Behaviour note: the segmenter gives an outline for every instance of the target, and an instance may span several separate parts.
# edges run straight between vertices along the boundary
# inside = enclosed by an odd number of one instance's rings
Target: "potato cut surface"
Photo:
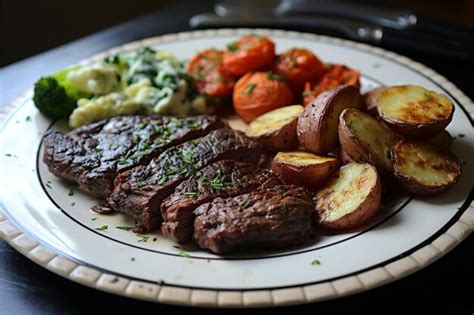
[[[377,173],[374,168],[367,164],[350,163],[344,166],[330,179],[325,188],[319,191],[316,196],[317,200],[316,207],[321,217],[321,221],[331,222],[336,221],[358,209],[360,205],[364,202],[377,184]]]
[[[461,170],[459,162],[452,153],[445,149],[425,143],[405,141],[400,141],[394,148],[393,157],[395,161],[395,167],[396,175],[400,175],[413,185],[421,186],[418,190],[423,190],[424,185],[427,190],[441,188],[451,185],[456,182],[460,174]],[[424,193],[416,190],[418,188],[412,189],[408,188],[414,192]]]
[[[453,105],[449,98],[445,96],[418,86],[408,85],[403,86],[398,86],[387,88],[378,94],[378,109],[381,116],[397,121],[402,121],[411,124],[428,124],[449,119],[453,111]]]
[[[319,156],[308,152],[300,151],[292,151],[290,152],[279,152],[275,158],[278,160],[290,162],[294,165],[301,165],[301,166],[318,164],[330,161],[338,160],[336,158],[330,157]]]
[[[378,163],[382,164],[383,167],[388,170],[392,170],[392,163],[390,160],[391,150],[398,140],[398,137],[387,127],[371,116],[358,110],[347,110],[341,117],[345,122],[345,126],[349,129],[350,135],[347,137],[355,137],[358,142],[372,155],[374,156]],[[363,162],[366,157],[356,157],[351,154],[351,150],[342,147],[351,158],[359,162]],[[357,146],[358,144],[353,144]]]
[[[255,137],[273,132],[288,124],[297,119],[303,110],[303,106],[299,105],[293,105],[289,106],[286,106],[269,112],[262,115],[253,120],[246,131],[247,136],[251,137]]]

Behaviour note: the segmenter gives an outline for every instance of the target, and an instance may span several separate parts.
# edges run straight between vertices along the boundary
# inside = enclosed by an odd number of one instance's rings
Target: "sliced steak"
[[[163,200],[173,193],[177,185],[194,175],[198,170],[215,161],[226,159],[230,159],[260,164],[266,156],[262,147],[258,142],[250,140],[241,133],[227,128],[213,131],[204,137],[187,142],[169,149],[153,160],[146,166],[138,166],[126,172],[120,174],[116,177],[114,190],[108,199],[109,204],[116,210],[134,216],[137,222],[135,232],[142,232],[149,231],[158,227],[162,220],[160,211],[160,207]]]
[[[145,164],[171,146],[200,137],[215,129],[223,126],[222,121],[214,116],[197,116],[184,118],[149,116],[127,116],[123,117],[116,117],[81,127],[65,134],[55,130],[48,131],[44,139],[44,151],[43,160],[53,174],[79,184],[80,189],[92,195],[103,198],[107,197],[113,189],[113,181],[118,172],[126,170],[136,165]]]
[[[194,216],[193,210],[203,203],[208,202],[217,197],[229,197],[247,193],[257,188],[270,179],[275,177],[273,183],[283,183],[272,171],[258,167],[252,164],[243,162],[238,162],[230,160],[224,160],[211,164],[199,171],[196,175],[177,186],[173,194],[164,200],[161,206],[161,213],[164,221],[161,227],[162,233],[167,237],[180,243],[188,242],[192,239]]]
[[[237,249],[257,247],[266,248],[281,248],[306,243],[313,235],[313,225],[315,221],[315,211],[311,193],[305,189],[294,185],[278,185],[263,189],[259,189],[247,194],[229,198],[217,198],[210,202],[202,205],[195,210],[194,233],[193,237],[199,246],[215,253],[228,253]]]

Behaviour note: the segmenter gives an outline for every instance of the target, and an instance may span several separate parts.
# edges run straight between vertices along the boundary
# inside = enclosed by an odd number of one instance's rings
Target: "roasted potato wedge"
[[[382,189],[381,181],[376,169],[372,165],[367,164],[350,163],[341,167],[338,172],[334,173],[324,187],[316,193],[316,208],[319,224],[325,228],[332,230],[348,230],[356,228],[367,222],[377,211],[380,205]]]
[[[246,135],[251,138],[255,139],[262,143],[268,150],[281,151],[292,149],[298,145],[298,140],[296,132],[296,128],[298,119],[303,110],[303,106],[299,105],[293,105],[291,106],[285,106],[261,115],[251,122],[246,130]]]
[[[432,138],[428,139],[427,138],[427,142],[444,148],[448,148],[450,147],[452,142],[452,138],[448,131],[444,130]]]
[[[347,108],[360,108],[362,104],[362,99],[358,89],[353,86],[342,86],[323,93],[316,97],[312,102],[307,105],[298,120],[297,129],[297,133],[300,144],[310,151],[317,154],[325,154],[335,148],[338,143],[338,132],[339,116],[342,111]]]
[[[375,90],[370,103],[375,107],[380,118],[391,128],[396,132],[409,138],[416,138],[416,139],[433,137],[444,129],[450,122],[452,118],[454,110],[454,106],[451,100],[445,96],[419,86],[408,85],[396,86]],[[366,99],[370,99],[370,93]]]
[[[278,174],[288,182],[304,186],[311,190],[315,190],[325,182],[333,172],[339,168],[340,163],[339,159],[332,157],[328,157],[318,156],[308,152],[300,151],[293,151],[289,152],[279,152],[274,158],[272,162],[272,170]]]
[[[461,164],[455,155],[448,149],[426,143],[404,140],[400,140],[394,147],[392,151],[392,158],[394,165],[394,174],[396,179],[410,192],[423,195],[429,195],[439,193],[447,190],[459,180],[461,173]]]
[[[382,123],[368,114],[356,109],[346,109],[340,114],[339,135],[339,139],[341,146],[341,150],[345,151],[351,160],[360,163],[369,163],[375,166],[379,172],[392,174],[393,168],[390,158],[391,151],[393,147],[399,140],[399,136]]]

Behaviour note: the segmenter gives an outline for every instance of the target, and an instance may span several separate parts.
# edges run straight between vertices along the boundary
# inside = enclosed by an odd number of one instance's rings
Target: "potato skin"
[[[340,112],[346,108],[360,108],[362,104],[362,100],[358,89],[353,86],[346,85],[325,92],[319,95],[310,103],[306,107],[298,120],[297,129],[297,133],[300,144],[304,146],[309,151],[318,154],[325,154],[332,150],[338,143],[337,131],[338,119]]]
[[[426,140],[429,143],[445,148],[450,148],[451,144],[453,139],[449,132],[445,130],[444,130],[435,136],[431,138]]]
[[[341,149],[339,152],[339,157],[343,165],[351,163],[355,163],[355,162],[345,151]]]
[[[377,109],[378,103],[377,99],[380,94],[384,91],[385,87],[378,87],[364,94],[363,97],[364,107],[365,111],[366,111],[372,115],[378,115],[378,113]]]
[[[253,121],[250,124],[246,131],[246,136],[255,139],[264,145],[269,151],[286,151],[294,148],[298,146],[298,140],[296,130],[299,114],[304,108],[300,105],[293,105],[291,106],[283,107],[264,114],[258,117]],[[265,119],[265,116],[278,114],[275,112],[284,110],[290,107],[294,108],[293,113],[288,113],[295,116],[294,118],[286,122],[276,130],[273,128],[268,128],[266,132],[254,132],[257,130],[251,130],[256,123],[262,124],[258,128],[264,127],[265,123],[261,118]]]
[[[421,195],[434,195],[445,191],[452,187],[460,178],[462,171],[461,165],[458,158],[448,149],[430,144],[407,140],[400,140],[394,147],[392,151],[392,159],[394,166],[394,178],[400,183],[410,192]],[[443,169],[447,172],[454,174],[454,177],[444,184],[427,185],[422,183],[402,169],[402,164],[406,161],[403,152],[409,146],[413,147],[416,154],[421,154],[421,152],[429,150],[438,154],[442,155],[446,163],[442,165],[436,165],[435,170]],[[428,161],[428,163],[420,158],[419,162],[411,164],[420,165],[422,166],[426,164],[432,163],[434,161]],[[430,165],[424,166],[428,171]]]
[[[375,176],[375,182],[367,195],[362,202],[360,202],[354,210],[347,214],[333,221],[326,219],[324,204],[324,200],[320,199],[316,200],[316,210],[318,214],[318,224],[325,229],[333,231],[343,231],[352,230],[360,227],[367,223],[377,212],[381,204],[382,188],[381,180],[375,168],[369,164],[362,164],[369,169],[370,174],[366,174],[365,176]],[[317,198],[320,194],[325,198],[331,194],[330,187],[326,187],[317,193]],[[332,175],[328,182],[329,186],[334,180],[340,180],[340,172],[339,172]],[[340,169],[353,167],[353,165],[357,165],[357,163],[350,163],[344,166]],[[362,188],[360,187],[356,187],[353,189]],[[349,195],[347,199],[351,199]],[[355,193],[353,190],[351,194]],[[331,211],[330,209],[326,211]]]
[[[272,161],[271,168],[275,173],[279,174],[282,178],[288,182],[303,186],[311,190],[315,190],[321,186],[328,179],[331,174],[339,168],[340,162],[338,158],[324,157],[319,164],[316,158],[314,164],[298,164],[296,155],[301,154],[313,155],[311,153],[299,151],[294,151],[292,152],[281,152],[276,155]]]
[[[391,175],[393,171],[393,167],[390,159],[383,154],[378,155],[374,152],[375,148],[367,148],[351,129],[347,124],[345,119],[346,115],[349,115],[350,111],[357,111],[357,115],[366,115],[381,125],[381,127],[387,133],[387,137],[391,143],[386,142],[390,149],[386,151],[390,153],[393,145],[399,140],[399,136],[393,133],[390,129],[367,114],[354,109],[346,109],[341,113],[338,134],[339,132],[339,139],[341,146],[341,150],[345,151],[345,152],[351,160],[357,163],[369,163],[375,166],[382,175]]]

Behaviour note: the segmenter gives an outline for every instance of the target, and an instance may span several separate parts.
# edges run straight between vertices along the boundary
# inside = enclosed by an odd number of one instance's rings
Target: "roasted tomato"
[[[322,63],[313,53],[306,49],[300,48],[291,48],[276,58],[274,68],[274,72],[288,79],[288,82],[291,88],[297,93],[301,93],[306,82],[315,82],[324,74],[324,66]]]
[[[269,38],[258,36],[248,36],[242,38],[235,42],[230,43],[227,47],[228,48],[223,57],[223,66],[224,72],[231,76],[241,76],[250,71],[255,71],[272,63],[275,56],[275,45]]]
[[[188,71],[191,75],[193,77],[196,90],[201,94],[206,94],[212,97],[224,98],[232,94],[235,79],[224,74],[222,70],[222,62],[223,52],[218,50],[211,49],[209,50],[205,50],[194,56],[188,65]]]
[[[306,82],[304,88],[303,97],[303,101],[304,105],[308,104],[317,96],[323,92],[327,90],[335,88],[339,86],[346,85],[353,85],[359,89],[360,87],[360,73],[343,65],[337,64],[329,66],[329,68],[319,82],[315,85],[311,82]]]
[[[247,122],[249,122],[261,115],[272,110],[283,106],[290,105],[293,101],[293,93],[285,81],[287,80],[271,71],[269,72],[250,72],[246,74],[238,80],[234,88],[233,97],[234,109],[241,118]]]

